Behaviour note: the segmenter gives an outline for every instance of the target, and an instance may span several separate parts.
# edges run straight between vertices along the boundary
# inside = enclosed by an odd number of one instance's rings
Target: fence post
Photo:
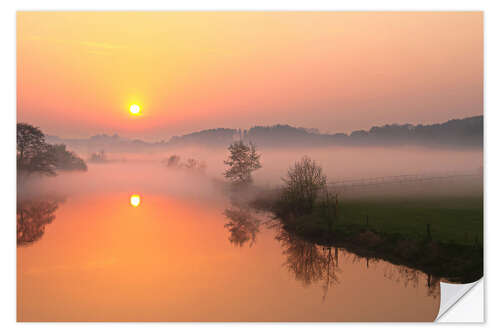
[[[335,196],[335,219],[337,222],[338,218],[338,193],[336,193]]]
[[[430,228],[430,224],[428,224],[426,225],[427,231],[427,238],[428,240],[432,240]]]

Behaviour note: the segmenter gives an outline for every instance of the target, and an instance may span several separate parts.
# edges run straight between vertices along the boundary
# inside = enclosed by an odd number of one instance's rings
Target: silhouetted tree
[[[54,145],[49,145],[48,153],[51,155],[54,160],[54,165],[57,170],[76,170],[85,171],[87,170],[87,166],[83,160],[74,153],[66,149],[66,145],[62,144],[58,144]]]
[[[198,164],[197,160],[193,159],[194,158],[190,158],[186,160],[185,167],[189,169],[193,169],[197,168]]]
[[[92,153],[88,161],[92,163],[104,163],[108,162],[108,160],[106,154],[104,150],[100,150],[99,152]]]
[[[165,166],[170,168],[173,167],[178,167],[180,163],[180,156],[176,155],[172,155],[170,156],[162,161],[162,162]]]
[[[322,169],[315,161],[311,160],[308,156],[304,156],[300,161],[295,163],[288,171],[287,176],[283,180],[285,183],[285,187],[283,193],[283,200],[289,207],[292,211],[299,215],[311,213],[315,202],[321,191],[326,189],[326,177],[323,173]]]
[[[35,172],[48,175],[55,175],[55,171],[56,167],[55,162],[55,158],[50,150],[50,145],[45,142],[45,137],[42,131],[38,128],[25,123],[17,123],[17,169],[22,172],[35,173]]]
[[[187,170],[203,172],[206,168],[206,166],[205,162],[196,160],[197,159],[192,158],[188,158],[186,162],[186,163],[183,164],[183,167],[187,169]]]
[[[67,150],[65,145],[51,145],[46,143],[44,134],[40,129],[31,125],[24,123],[17,123],[17,168],[19,175],[26,174],[36,173],[48,175],[55,175],[57,170],[88,170],[85,162],[74,153]]]
[[[162,159],[162,164],[168,168],[182,169],[190,171],[203,172],[205,171],[206,167],[206,163],[202,161],[199,161],[193,158],[188,158],[185,162],[181,162],[181,157],[177,155],[172,155],[167,158],[163,160]]]
[[[231,180],[234,184],[241,185],[250,184],[252,181],[251,173],[261,167],[260,160],[260,155],[256,153],[255,145],[251,143],[247,145],[241,140],[231,144],[228,148],[230,155],[224,162],[228,167],[224,174],[225,177]]]

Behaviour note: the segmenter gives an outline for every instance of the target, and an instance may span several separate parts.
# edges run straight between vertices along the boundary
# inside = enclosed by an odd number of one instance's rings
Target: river
[[[60,176],[52,179],[54,183],[50,192],[19,201],[25,230],[18,247],[17,284],[18,291],[17,314],[19,321],[433,321],[439,310],[439,280],[421,272],[381,260],[361,258],[343,249],[325,248],[300,240],[267,223],[265,216],[246,216],[251,213],[231,205],[229,199],[211,190],[211,182],[200,177],[198,181],[182,181],[186,175],[174,174],[159,179],[144,181],[153,173],[146,171],[141,176],[134,173],[138,166],[122,166],[119,173],[116,165],[91,166],[85,175]],[[131,204],[131,195],[140,195],[140,203]],[[72,189],[63,191],[64,184],[71,184]],[[243,231],[236,228],[243,223]]]

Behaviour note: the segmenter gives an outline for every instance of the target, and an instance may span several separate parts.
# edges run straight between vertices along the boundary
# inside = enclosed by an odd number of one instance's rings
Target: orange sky
[[[327,132],[349,131],[387,123],[429,123],[481,114],[483,110],[483,18],[480,12],[431,13],[335,12],[19,12],[17,18],[17,67],[18,119],[40,126],[45,133],[67,137],[81,137],[103,133],[155,140],[203,129],[218,127],[247,128],[254,125],[270,125],[278,123],[317,128]],[[140,116],[131,116],[127,109],[131,103],[139,103],[144,113]]]

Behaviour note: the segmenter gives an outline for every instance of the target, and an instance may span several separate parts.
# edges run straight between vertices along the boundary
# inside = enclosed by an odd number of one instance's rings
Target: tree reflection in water
[[[28,246],[39,240],[44,234],[46,225],[51,223],[55,218],[55,212],[58,208],[58,202],[61,200],[38,200],[30,200],[18,201],[16,217],[17,221],[17,246]]]
[[[381,259],[377,257],[359,255],[335,246],[324,246],[315,244],[301,238],[294,233],[287,231],[279,220],[274,220],[263,222],[255,216],[251,208],[244,204],[233,200],[230,208],[225,209],[224,214],[229,221],[223,226],[230,231],[229,242],[241,246],[249,242],[251,247],[255,242],[257,234],[261,226],[264,225],[276,231],[275,239],[280,242],[286,260],[283,264],[294,277],[306,287],[317,283],[323,285],[323,302],[326,298],[329,288],[340,283],[339,275],[341,271],[339,263],[339,254],[345,260],[350,260],[354,263],[358,263],[369,269],[376,269]],[[435,297],[439,296],[440,290],[439,286],[440,278],[405,266],[390,264],[384,266],[384,277],[408,287],[418,288],[422,281],[425,285],[429,296]]]
[[[256,235],[259,231],[261,221],[252,213],[251,209],[247,206],[236,203],[233,203],[231,207],[226,209],[223,213],[226,217],[230,221],[223,226],[230,232],[229,241],[233,244],[241,247],[248,242],[250,247],[256,242]]]
[[[440,295],[440,283],[441,279],[438,277],[427,274],[427,294],[428,296],[432,296],[435,298]]]
[[[427,288],[427,296],[437,297],[440,293],[439,282],[442,280],[438,277],[428,274],[424,273],[415,269],[409,268],[405,266],[397,266],[391,265],[385,267],[384,273],[384,277],[389,279],[398,283],[402,283],[406,287],[411,286],[417,289],[421,281],[425,279],[425,285]]]
[[[328,292],[329,287],[336,285],[339,282],[337,274],[340,270],[338,262],[338,249],[335,247],[332,255],[332,247],[323,247],[304,240],[280,227],[276,238],[280,243],[283,249],[283,254],[287,257],[284,265],[295,277],[297,280],[302,282],[304,286],[308,286],[313,283],[323,282],[323,300],[325,299]]]

